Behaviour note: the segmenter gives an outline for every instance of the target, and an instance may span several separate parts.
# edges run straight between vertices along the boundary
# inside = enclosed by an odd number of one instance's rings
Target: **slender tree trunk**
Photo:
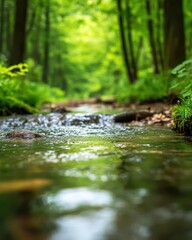
[[[161,29],[163,29],[162,18],[161,14],[162,6],[162,0],[158,0],[157,3],[157,16],[156,14],[157,22],[156,28],[157,30],[156,38],[157,46],[157,50],[159,62],[159,66],[161,67],[161,71],[165,70],[164,69],[164,65],[163,52],[163,46],[161,36]]]
[[[12,37],[11,30],[11,17],[10,10],[8,9],[6,9],[6,14],[5,18],[6,16],[5,20],[6,18],[6,23],[5,28],[6,26],[5,35],[5,42],[6,44],[5,49],[7,56],[9,52],[10,54],[11,49],[11,45],[12,41],[11,42]]]
[[[40,51],[40,36],[41,32],[40,25],[37,25],[35,31],[35,41],[33,41],[32,46],[33,51],[32,52],[32,57],[34,60],[36,64],[42,64],[42,55]],[[40,19],[39,17],[36,19]]]
[[[128,53],[126,43],[124,23],[123,19],[122,6],[122,0],[117,0],[118,17],[120,33],[122,47],[122,51],[124,59],[125,67],[127,75],[127,77],[132,84],[134,81],[132,77],[132,74],[130,68],[131,70],[130,65],[130,61],[128,57]]]
[[[48,83],[49,69],[49,53],[50,47],[49,43],[50,39],[50,3],[48,0],[46,5],[45,12],[45,32],[44,49],[44,56],[43,65],[42,80],[43,82]]]
[[[131,70],[131,74],[134,82],[135,80],[136,82],[137,76],[137,69],[134,53],[133,43],[132,34],[132,24],[131,9],[129,4],[129,0],[126,0],[126,6],[127,20],[126,18],[127,22],[127,29],[128,37],[127,35],[128,41],[128,50],[130,53],[131,64],[130,64],[131,69],[129,70]]]
[[[34,9],[31,15],[30,20],[27,22],[29,22],[26,32],[27,35],[31,32],[34,26],[35,21],[36,17],[36,13]]]
[[[1,0],[0,11],[0,54],[4,53],[3,52],[4,34],[4,13],[5,7],[4,9],[5,5],[5,0]]]
[[[146,9],[148,17],[147,23],[148,27],[149,37],[150,44],[152,55],[154,69],[154,73],[158,74],[159,72],[158,60],[157,55],[156,44],[154,36],[154,26],[152,18],[151,9],[151,5],[150,0],[146,0],[145,3],[146,1]]]
[[[185,60],[185,42],[184,21],[182,0],[164,0],[164,49],[165,65],[165,69],[168,70],[175,67],[183,61]]]
[[[15,20],[13,38],[12,44],[9,61],[9,65],[13,65],[15,64],[22,63],[24,60],[25,51],[26,35],[26,30],[27,12],[28,0],[16,0],[15,7]]]
[[[136,55],[135,59],[137,60],[135,60],[137,64],[138,67],[140,59],[140,58],[142,50],[143,44],[143,36],[141,36],[140,35],[138,44],[137,49],[135,57]]]

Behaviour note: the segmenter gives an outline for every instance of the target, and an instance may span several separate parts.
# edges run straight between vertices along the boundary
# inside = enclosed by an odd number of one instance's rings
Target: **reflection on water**
[[[130,128],[123,125],[116,125],[111,122],[111,118],[105,122],[105,118],[100,115],[92,119],[88,115],[83,118],[70,115],[66,117],[52,115],[47,117],[37,117],[35,121],[31,116],[27,121],[24,117],[15,121],[8,119],[10,124],[3,122],[1,126],[0,161],[0,240],[75,240],[79,239],[88,240],[162,240],[166,239],[173,240],[192,240],[192,206],[191,202],[192,192],[192,147],[190,142],[185,141],[183,137],[165,128],[144,127],[136,128]],[[33,126],[41,132],[45,132],[45,137],[29,142],[3,139],[9,126],[15,129],[14,123],[27,129],[32,129]],[[70,118],[70,124],[64,125],[65,120]],[[60,117],[60,122],[56,128],[57,122]],[[38,123],[42,123],[39,128]],[[45,127],[49,125],[50,129]]]
[[[31,240],[35,239],[40,240],[44,240],[48,239],[54,228],[54,223],[47,219],[41,214],[35,214],[33,207],[32,207],[34,203],[40,208],[45,207],[42,202],[41,199],[36,199],[35,192],[30,190],[26,190],[24,191],[18,192],[15,199],[11,199],[14,203],[14,207],[12,210],[11,214],[7,220],[2,224],[4,224],[4,228],[2,232],[1,233],[1,239],[14,240],[14,239],[23,240]]]
[[[72,189],[68,189],[62,190],[52,196],[48,194],[47,202],[52,203],[58,207],[62,209],[69,210],[76,209],[83,206],[91,206],[96,207],[100,206],[101,207],[109,205],[112,201],[112,197],[111,196],[107,191],[95,190],[90,190],[86,188],[70,188]]]
[[[86,212],[86,211],[82,214],[60,218],[57,221],[58,230],[51,238],[51,240],[64,239],[72,240],[73,239],[95,240],[100,239],[100,240],[109,239],[113,239],[109,237],[112,236],[113,238],[113,222],[114,214],[112,210],[108,209],[105,209],[94,212]]]

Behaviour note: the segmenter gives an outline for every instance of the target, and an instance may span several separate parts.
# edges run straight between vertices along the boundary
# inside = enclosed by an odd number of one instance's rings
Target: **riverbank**
[[[71,101],[64,103],[51,104],[47,104],[43,106],[44,111],[53,112],[64,113],[76,111],[85,112],[90,114],[99,113],[103,111],[113,113],[122,120],[116,122],[126,123],[133,126],[152,126],[150,125],[158,126],[162,126],[173,127],[173,120],[171,112],[172,104],[168,104],[163,102],[141,103],[119,104],[113,100],[103,101],[96,99],[87,99],[89,100],[75,101]]]

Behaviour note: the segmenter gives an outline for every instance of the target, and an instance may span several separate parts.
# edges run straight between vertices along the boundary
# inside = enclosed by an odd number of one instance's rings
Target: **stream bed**
[[[192,240],[192,143],[188,141],[181,135],[165,127],[134,127],[127,124],[114,124],[113,115],[101,114],[86,114],[81,113],[67,114],[52,113],[47,115],[19,116],[0,119],[0,239],[5,240],[119,240]],[[6,133],[16,129],[27,129],[41,133],[43,137],[35,140],[6,139]]]

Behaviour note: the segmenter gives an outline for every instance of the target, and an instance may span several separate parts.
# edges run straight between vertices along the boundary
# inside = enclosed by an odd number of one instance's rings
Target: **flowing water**
[[[93,240],[187,240],[192,238],[192,144],[180,135],[167,128],[157,127],[133,127],[123,124],[114,124],[112,115],[98,114],[93,115],[79,113],[66,115],[53,113],[46,115],[24,116],[0,119],[0,239],[5,240]],[[33,140],[5,139],[6,133],[15,129],[25,129],[34,130],[43,134],[42,138]]]

